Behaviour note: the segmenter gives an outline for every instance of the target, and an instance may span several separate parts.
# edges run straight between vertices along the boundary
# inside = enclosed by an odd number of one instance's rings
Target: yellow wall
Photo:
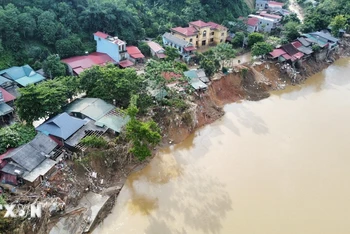
[[[190,42],[190,39],[192,39],[192,44],[197,47],[201,47],[202,45],[202,41],[206,40],[205,46],[212,44],[218,44],[223,43],[226,41],[227,35],[227,31],[225,30],[221,30],[215,29],[217,30],[211,30],[210,27],[204,27],[199,29],[200,31],[198,38],[195,36],[191,36],[185,37],[184,35],[174,32],[172,33],[177,37],[183,39],[189,42]],[[204,38],[203,34],[205,30],[206,31],[206,35]],[[213,42],[211,42],[210,38],[213,38]],[[212,32],[214,32],[214,35],[212,35]],[[222,33],[224,33],[223,37],[222,34]],[[222,42],[219,41],[222,39]],[[198,44],[196,43],[197,41],[198,43]]]
[[[225,30],[214,30],[214,43],[216,44],[225,43],[227,36],[227,31]]]

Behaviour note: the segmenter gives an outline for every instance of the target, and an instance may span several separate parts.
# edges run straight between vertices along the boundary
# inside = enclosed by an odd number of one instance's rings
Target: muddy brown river
[[[327,69],[309,79],[302,86],[291,86],[282,91],[274,92],[270,98],[257,102],[244,101],[225,106],[226,115],[215,123],[200,129],[182,143],[164,150],[158,154],[145,169],[130,176],[120,194],[112,213],[95,229],[94,233],[109,234],[235,234],[350,234],[350,59],[341,59]]]

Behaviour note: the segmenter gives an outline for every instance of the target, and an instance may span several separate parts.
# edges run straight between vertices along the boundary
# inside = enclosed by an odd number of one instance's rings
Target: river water
[[[274,92],[270,98],[257,102],[245,101],[224,106],[227,115],[214,123],[199,130],[182,143],[164,150],[156,156],[145,169],[130,176],[120,194],[112,213],[97,227],[94,233],[112,234],[197,234],[201,233],[246,234],[350,234],[350,228],[350,59],[341,59],[327,69],[309,79],[302,86],[291,86],[282,91]]]

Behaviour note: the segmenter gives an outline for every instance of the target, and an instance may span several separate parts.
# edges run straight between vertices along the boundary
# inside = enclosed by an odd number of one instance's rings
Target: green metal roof
[[[198,78],[197,73],[197,71],[195,70],[188,70],[190,71],[185,71],[184,74],[185,76],[191,79]]]
[[[107,127],[115,131],[116,132],[120,133],[122,129],[127,123],[130,119],[128,116],[124,117],[124,116],[111,115],[107,115],[105,116],[104,116],[95,123],[95,125],[102,127],[106,126]]]
[[[65,111],[68,113],[80,113],[86,116],[91,119],[97,121],[109,112],[116,108],[116,107],[100,99],[96,98],[82,98],[76,100],[70,104],[68,106]]]
[[[10,106],[5,103],[1,103],[0,106],[0,116],[3,116],[13,112],[14,109]]]
[[[198,79],[193,79],[190,81],[190,85],[195,89],[198,90],[202,89],[206,89],[207,87],[207,85]]]

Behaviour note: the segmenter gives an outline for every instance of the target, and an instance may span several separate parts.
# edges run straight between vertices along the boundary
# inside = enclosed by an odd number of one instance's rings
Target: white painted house
[[[252,15],[252,14],[247,17],[252,18],[257,18],[259,20],[258,25],[258,31],[262,32],[266,32],[270,33],[272,29],[276,28],[277,26],[277,24],[274,19],[269,18],[258,15]]]

